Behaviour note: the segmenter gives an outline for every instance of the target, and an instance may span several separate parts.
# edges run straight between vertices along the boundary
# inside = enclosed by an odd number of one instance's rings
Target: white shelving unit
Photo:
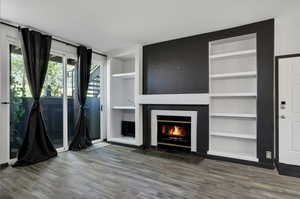
[[[108,125],[107,140],[110,142],[132,145],[137,145],[137,146],[142,144],[142,137],[140,129],[141,127],[141,121],[140,117],[142,109],[140,105],[136,101],[137,96],[141,94],[140,80],[141,70],[141,47],[135,47],[130,49],[121,50],[109,53],[108,64],[108,100]],[[128,121],[135,122],[135,137],[124,136],[121,131],[122,131],[122,121]]]
[[[209,154],[219,156],[250,161],[258,162],[256,149],[257,144],[256,127],[256,107],[257,87],[256,40],[256,34],[251,34],[242,36],[214,41],[210,43],[209,67],[210,87],[210,123]]]

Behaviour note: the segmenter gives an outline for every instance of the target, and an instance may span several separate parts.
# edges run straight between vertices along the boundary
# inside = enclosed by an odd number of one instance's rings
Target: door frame
[[[276,156],[274,160],[279,173],[279,174],[284,175],[292,176],[296,177],[300,177],[300,166],[281,163],[280,164],[279,157],[279,60],[282,59],[292,58],[296,57],[300,57],[300,53],[296,54],[291,54],[276,56],[275,59],[275,150],[275,154]]]

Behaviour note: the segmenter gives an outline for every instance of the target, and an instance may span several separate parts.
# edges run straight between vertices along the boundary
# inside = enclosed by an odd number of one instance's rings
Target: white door
[[[278,70],[279,78],[279,100],[279,110],[279,162],[282,163],[294,165],[300,165],[300,57],[294,57],[292,58],[284,58],[279,60],[279,66]]]

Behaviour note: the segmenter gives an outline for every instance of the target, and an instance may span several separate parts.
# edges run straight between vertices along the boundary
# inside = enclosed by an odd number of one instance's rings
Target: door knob
[[[283,115],[281,115],[280,117],[281,119],[285,119],[287,118]]]
[[[10,104],[10,102],[2,102],[0,103],[5,105],[7,104]]]

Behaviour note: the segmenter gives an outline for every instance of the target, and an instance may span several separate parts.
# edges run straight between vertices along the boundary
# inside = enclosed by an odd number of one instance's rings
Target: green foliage
[[[56,97],[62,96],[63,92],[63,67],[62,63],[51,61],[49,61],[47,73],[44,85],[42,92],[42,95],[45,95],[47,87],[50,87],[51,89],[51,96],[58,96]]]

